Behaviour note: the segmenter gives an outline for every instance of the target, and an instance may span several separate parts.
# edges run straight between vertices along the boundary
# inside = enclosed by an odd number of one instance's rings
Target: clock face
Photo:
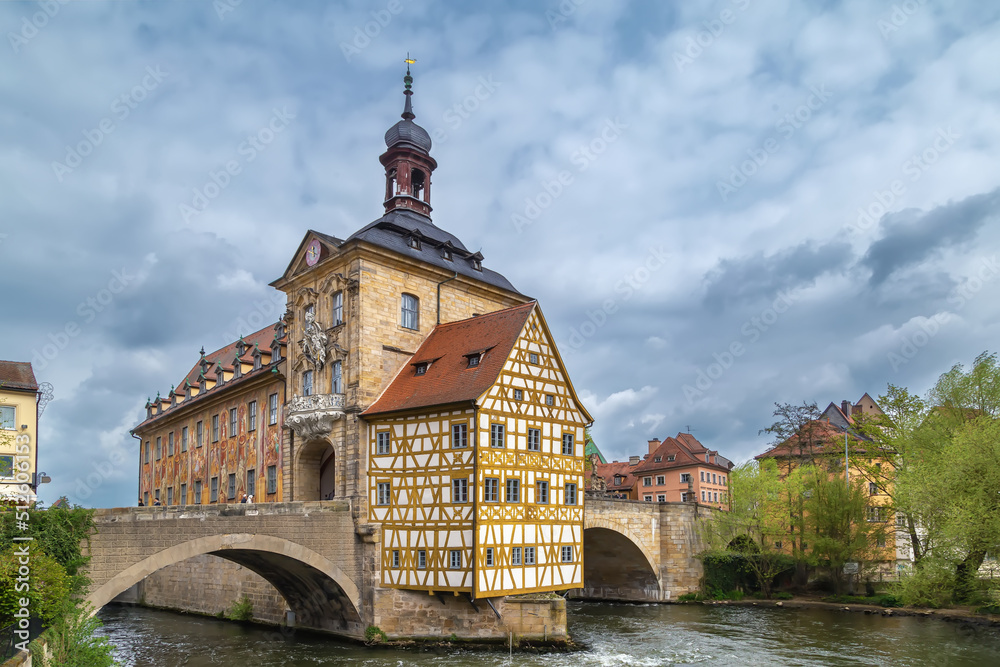
[[[321,248],[319,241],[315,238],[309,245],[306,250],[306,262],[308,266],[312,266],[316,264],[320,256]]]

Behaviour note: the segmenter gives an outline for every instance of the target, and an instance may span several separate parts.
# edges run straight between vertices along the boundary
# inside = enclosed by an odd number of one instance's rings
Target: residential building
[[[625,494],[630,499],[651,502],[691,502],[726,509],[728,493],[728,475],[733,466],[731,461],[705,446],[689,433],[678,433],[676,437],[669,437],[662,441],[655,439],[647,441],[648,451],[643,457],[634,456],[626,463],[597,464],[597,472],[604,480],[609,493]]]
[[[30,362],[0,361],[0,500],[12,502],[31,503],[36,500],[38,453],[38,402],[41,395]]]

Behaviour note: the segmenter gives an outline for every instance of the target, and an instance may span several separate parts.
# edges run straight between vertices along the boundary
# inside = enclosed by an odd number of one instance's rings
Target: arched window
[[[332,295],[332,326],[336,326],[343,323],[343,291],[338,291]]]
[[[415,169],[411,171],[412,195],[418,199],[422,199],[425,187],[425,175],[421,170]]]
[[[342,363],[339,359],[331,365],[331,394],[339,394],[343,393],[342,376]]]
[[[403,294],[401,304],[401,325],[405,328],[415,330],[419,330],[419,300],[416,296],[409,294]]]

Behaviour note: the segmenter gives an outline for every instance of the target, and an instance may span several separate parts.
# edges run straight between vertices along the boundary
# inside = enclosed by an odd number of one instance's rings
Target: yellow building
[[[30,362],[0,361],[0,500],[30,503],[35,501],[37,488],[36,481],[38,450],[38,404],[41,394]]]
[[[382,525],[381,585],[389,587],[470,594],[474,599],[523,592],[563,590],[582,586],[582,553],[585,428],[592,420],[578,400],[537,304],[529,303],[493,313],[437,326],[381,396],[362,416],[369,422],[369,520]]]

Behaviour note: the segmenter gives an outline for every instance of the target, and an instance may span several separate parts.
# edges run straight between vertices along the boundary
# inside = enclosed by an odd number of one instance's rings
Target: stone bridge
[[[551,637],[561,618],[565,627],[565,602],[560,613],[555,602],[529,603],[510,598],[494,601],[498,615],[471,606],[461,598],[379,588],[376,556],[378,535],[356,521],[349,500],[307,502],[103,509],[95,513],[96,530],[89,543],[91,591],[87,599],[97,610],[156,571],[200,555],[214,555],[239,564],[266,579],[286,601],[295,625],[360,638],[368,625],[377,625],[392,636],[429,636],[441,631],[463,637],[505,637],[508,630],[524,636],[534,635],[532,622]],[[585,507],[584,556],[584,588],[573,592],[574,598],[664,601],[697,589],[701,575],[697,522],[710,516],[711,509],[683,503],[650,503],[587,497]],[[529,625],[511,625],[511,619],[530,619]]]

